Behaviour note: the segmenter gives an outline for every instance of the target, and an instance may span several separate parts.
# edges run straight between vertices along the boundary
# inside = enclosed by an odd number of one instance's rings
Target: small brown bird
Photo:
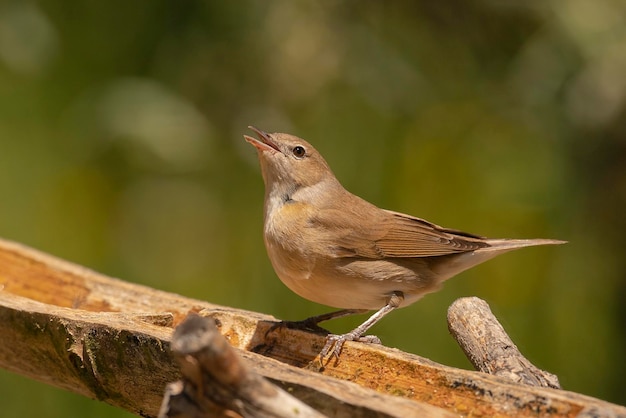
[[[503,253],[522,247],[564,243],[564,241],[545,239],[490,239],[440,226],[416,217],[379,208],[344,189],[322,156],[307,142],[297,137],[282,133],[270,134],[250,126],[259,139],[244,135],[245,140],[257,148],[265,188],[264,217],[264,241],[273,268],[282,282],[301,297],[342,310],[310,318],[297,323],[311,329],[321,329],[316,325],[322,321],[372,310],[377,311],[357,328],[343,335],[329,334],[321,356],[325,357],[329,352],[338,358],[345,341],[381,342],[375,336],[362,336],[372,326],[394,309],[412,304],[426,294],[438,290],[444,281],[463,271]]]

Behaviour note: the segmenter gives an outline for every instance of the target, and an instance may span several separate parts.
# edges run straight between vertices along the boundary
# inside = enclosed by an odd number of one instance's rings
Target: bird
[[[425,295],[437,291],[447,279],[505,252],[529,246],[562,244],[567,241],[548,239],[492,239],[444,227],[414,216],[380,208],[346,190],[341,184],[322,155],[307,141],[287,133],[271,133],[249,126],[257,138],[244,134],[244,139],[256,148],[265,188],[263,237],[269,259],[277,276],[292,291],[303,298],[341,310],[291,322],[306,329],[323,330],[318,324],[334,318],[374,311],[372,315],[356,328],[344,334],[328,334],[319,357],[333,356],[338,359],[346,340],[380,344],[378,337],[365,334],[371,327],[393,310],[413,304]]]

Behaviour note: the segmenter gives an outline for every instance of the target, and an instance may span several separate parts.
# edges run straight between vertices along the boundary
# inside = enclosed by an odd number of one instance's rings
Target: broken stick
[[[192,314],[175,329],[172,339],[171,348],[181,368],[183,379],[168,385],[160,413],[158,418],[197,418],[221,416],[228,417],[258,417],[289,418],[293,417],[312,418],[321,418],[326,417],[271,383],[247,367],[216,327],[215,320]]]
[[[536,367],[527,359],[523,356],[491,311],[489,305],[483,300],[476,297],[469,297],[456,300],[448,310],[448,328],[476,370],[506,378],[514,382],[532,386],[556,388],[560,388],[557,376]]]

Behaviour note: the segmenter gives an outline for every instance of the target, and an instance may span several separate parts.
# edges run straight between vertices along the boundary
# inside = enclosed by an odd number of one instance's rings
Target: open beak
[[[265,151],[280,152],[280,151],[276,143],[274,142],[269,134],[252,126],[247,127],[257,134],[258,138],[254,138],[244,134],[244,139],[252,145],[256,147],[260,151]]]

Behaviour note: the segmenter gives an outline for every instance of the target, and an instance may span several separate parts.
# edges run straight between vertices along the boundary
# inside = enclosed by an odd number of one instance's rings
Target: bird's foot
[[[380,339],[376,336],[370,335],[363,336],[353,332],[339,335],[335,334],[331,334],[327,335],[327,339],[325,345],[320,353],[321,360],[330,354],[330,358],[334,357],[338,360],[340,354],[344,344],[347,341],[355,341],[373,344],[382,344]]]

